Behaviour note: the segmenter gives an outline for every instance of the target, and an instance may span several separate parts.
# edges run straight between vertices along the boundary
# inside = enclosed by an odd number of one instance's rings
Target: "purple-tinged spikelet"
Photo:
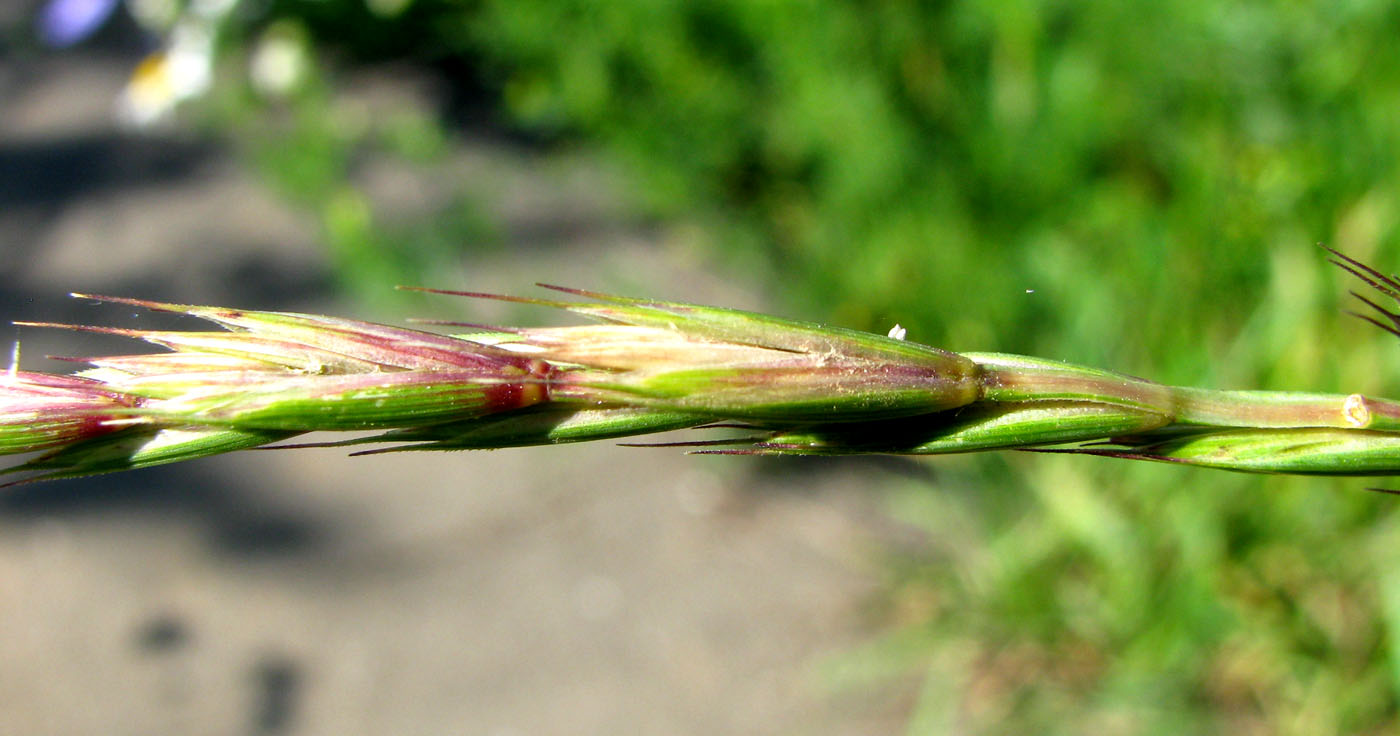
[[[13,370],[0,373],[0,454],[22,453],[64,445],[109,433],[115,429],[113,423],[135,404],[129,398],[108,389],[99,382],[75,376],[61,376]]]

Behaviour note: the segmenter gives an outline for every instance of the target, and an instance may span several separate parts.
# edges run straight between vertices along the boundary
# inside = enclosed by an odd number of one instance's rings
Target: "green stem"
[[[1393,432],[1400,431],[1400,405],[1393,401],[1366,397],[1359,394],[1319,394],[1273,391],[1235,391],[1174,387],[1173,392],[1176,398],[1175,419],[1179,423],[1209,426],[1249,428],[1319,428],[1364,429]]]
[[[1122,374],[1050,360],[1016,355],[993,353],[968,353],[963,356],[971,359],[981,368],[982,400],[991,402],[1078,401],[1114,405],[1160,415],[1164,424],[1171,421],[1176,407],[1176,398],[1171,387]]]
[[[1165,423],[1237,428],[1316,428],[1365,429],[1391,432],[1400,431],[1400,402],[1354,394],[1324,394],[1275,391],[1231,391],[1169,386],[1117,373],[1050,360],[997,353],[969,353],[964,356],[981,366],[982,400],[991,402],[1080,401],[1119,406],[1159,414]]]

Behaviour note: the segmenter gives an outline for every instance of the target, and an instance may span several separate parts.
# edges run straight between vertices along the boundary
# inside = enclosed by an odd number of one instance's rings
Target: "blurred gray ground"
[[[813,461],[794,477],[789,464],[599,445],[482,453],[347,458],[342,451],[255,452],[118,476],[19,487],[0,494],[0,734],[860,734],[898,731],[899,696],[830,694],[817,684],[817,664],[870,638],[861,611],[878,587],[878,536],[888,531],[875,494],[888,475],[868,466]],[[375,318],[335,298],[313,221],[273,200],[225,150],[178,134],[138,136],[115,131],[109,112],[130,60],[70,53],[0,70],[0,312],[4,318],[144,325],[152,317],[66,298],[69,290],[276,309],[316,310]],[[705,275],[673,234],[626,224],[600,170],[584,161],[549,161],[485,138],[459,141],[435,179],[390,163],[369,162],[360,175],[384,203],[411,209],[465,181],[504,228],[506,244],[436,285],[518,292],[537,280],[758,307],[747,286]],[[118,347],[39,330],[6,327],[6,338],[21,337],[26,368],[63,369],[44,353],[87,354]],[[369,104],[393,104],[393,78],[365,84]]]

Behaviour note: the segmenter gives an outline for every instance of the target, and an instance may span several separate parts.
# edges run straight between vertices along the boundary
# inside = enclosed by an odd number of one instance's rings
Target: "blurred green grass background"
[[[1035,2],[824,2],[501,0],[276,0],[226,33],[232,58],[273,32],[304,40],[317,63],[293,96],[269,101],[233,80],[215,91],[206,121],[241,142],[273,187],[317,213],[347,284],[367,294],[473,256],[473,247],[510,248],[468,196],[417,222],[386,223],[348,177],[358,151],[372,146],[431,167],[463,116],[483,120],[542,153],[594,149],[626,173],[640,218],[697,232],[709,268],[748,280],[786,314],[883,332],[898,320],[914,339],[950,349],[1017,352],[1111,368],[1175,384],[1400,394],[1394,340],[1342,314],[1348,280],[1326,265],[1318,241],[1384,268],[1399,265],[1400,7],[1384,2]],[[840,688],[923,673],[909,728],[914,733],[1388,733],[1400,728],[1400,524],[1392,497],[1362,492],[1366,482],[1252,477],[1173,467],[1017,454],[935,461],[936,484],[890,481],[891,513],[926,532],[924,543],[887,549],[888,592],[873,612],[890,633],[866,649],[832,661],[825,673]],[[430,70],[449,84],[448,104],[380,121],[355,120],[332,105],[341,70],[389,64]]]

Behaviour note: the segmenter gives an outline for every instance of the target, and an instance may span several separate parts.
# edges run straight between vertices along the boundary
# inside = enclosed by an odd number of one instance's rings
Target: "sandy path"
[[[793,479],[770,463],[601,446],[350,460],[337,451],[247,454],[120,476],[25,487],[0,496],[0,734],[616,734],[885,733],[896,727],[898,706],[875,698],[829,698],[813,685],[814,664],[862,639],[860,607],[879,583],[871,552],[883,524],[872,492],[884,476],[831,462]],[[68,290],[368,315],[335,301],[312,221],[271,198],[219,147],[176,137],[136,138],[114,130],[107,111],[129,60],[71,53],[0,71],[0,317],[144,324],[145,317],[65,299]],[[464,140],[451,153],[451,176],[494,182],[484,201],[512,247],[470,264],[471,287],[515,291],[541,279],[609,288],[652,283],[657,294],[747,306],[744,286],[695,275],[695,259],[654,232],[621,224],[587,165],[547,166],[498,142]],[[363,176],[387,198],[435,187],[411,171],[371,164]],[[86,352],[65,335],[24,331],[25,367],[43,368],[45,352]]]

